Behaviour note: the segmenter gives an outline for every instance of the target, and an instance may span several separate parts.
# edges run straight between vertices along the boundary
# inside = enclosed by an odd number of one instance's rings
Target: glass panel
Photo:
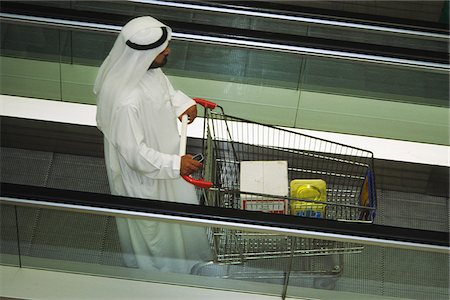
[[[448,72],[391,66],[365,62],[315,57],[297,54],[173,40],[170,45],[172,52],[164,73],[172,77],[174,85],[193,97],[200,95],[218,102],[231,114],[267,124],[395,139],[448,145],[448,138],[449,76]],[[2,33],[1,79],[0,92],[4,94],[91,104],[95,104],[95,96],[92,91],[98,67],[107,56],[117,34],[53,29],[28,25],[19,25],[2,22]],[[23,34],[34,38],[22,39]]]
[[[446,254],[430,253],[408,250],[369,246],[365,246],[360,253],[343,254],[334,257],[336,264],[332,273],[314,273],[309,279],[314,289],[307,288],[301,280],[296,280],[296,271],[291,271],[290,284],[287,293],[288,297],[315,296],[320,295],[320,299],[391,299],[395,297],[401,299],[449,299],[449,272],[447,267],[449,263],[449,256]],[[320,257],[309,258],[315,263],[310,266],[326,269],[319,265]]]
[[[444,107],[448,107],[449,90],[447,73],[438,73],[434,71],[409,69],[333,59],[325,59],[291,54],[214,45],[198,44],[191,42],[171,41],[172,55],[166,70],[167,75],[175,75],[192,78],[210,79],[219,81],[299,90],[315,91],[342,95]],[[9,69],[7,61],[2,68],[3,83],[2,88],[6,94],[26,95],[37,94],[31,87],[27,93],[27,86],[35,87],[42,83],[53,87],[54,92],[47,92],[51,99],[60,96],[59,65],[43,64],[45,62],[62,62],[68,64],[93,66],[98,67],[109,52],[115,38],[113,34],[59,30],[40,27],[4,23],[2,27],[2,57],[9,57],[36,60],[36,68],[21,67],[20,60]],[[9,91],[14,86],[18,86],[17,90]],[[32,36],[25,40],[21,36]],[[92,84],[83,88],[90,89]]]
[[[62,62],[68,64],[83,65],[99,67],[111,49],[117,36],[118,35],[105,33],[101,34],[95,32],[81,31],[59,30],[61,35],[61,50]]]
[[[60,36],[58,30],[43,27],[35,26],[12,24],[2,22],[0,27],[1,31],[1,79],[0,92],[4,94],[29,97],[41,98],[55,100],[61,100],[60,68],[59,64],[60,56]]]
[[[233,245],[230,236],[241,231],[232,231],[219,228],[209,228],[148,220],[117,218],[111,216],[91,214],[39,208],[19,207],[19,215],[20,233],[22,237],[21,251],[22,255],[22,266],[44,269],[112,277],[186,285],[200,287],[242,291],[265,294],[281,295],[287,264],[285,260],[276,260],[272,259],[259,261],[255,260],[241,265],[239,258],[240,244]],[[218,261],[214,253],[215,248],[222,259]],[[217,246],[226,248],[216,248],[216,240],[221,243]]]
[[[313,91],[341,95],[349,95],[369,99],[369,98],[384,100],[410,103],[433,106],[448,107],[449,87],[447,83],[449,78],[448,73],[441,73],[425,70],[415,70],[378,64],[372,64],[309,57],[306,61],[306,65],[302,89],[309,91]]]
[[[224,82],[230,82],[260,86],[268,86],[280,88],[294,89],[298,89],[299,72],[303,58],[300,56],[292,54],[253,50],[242,48],[200,44],[184,42],[173,40],[170,45],[172,51],[167,65],[165,70],[168,75],[174,75],[192,78],[206,79]]]
[[[0,29],[1,31],[1,51],[2,56],[50,61],[55,62],[59,62],[60,52],[60,35],[59,31],[51,28],[46,28],[42,26],[24,25],[5,22],[2,20]]]
[[[1,239],[0,244],[0,264],[5,265],[16,266],[20,266],[20,256],[17,223],[16,206],[0,203],[0,235]]]
[[[172,220],[170,223],[149,218],[119,218],[104,214],[85,213],[46,208],[18,207],[19,232],[21,240],[22,267],[29,267],[135,280],[282,296],[284,284],[288,282],[287,297],[307,297],[325,299],[383,299],[389,297],[420,299],[448,299],[448,254],[372,246],[355,243],[341,242],[316,238],[303,238],[244,229],[229,229],[222,227],[202,227]],[[15,228],[14,220],[2,217],[8,228]],[[2,246],[8,237],[2,234]],[[3,246],[2,253],[7,252]]]
[[[185,8],[178,8],[153,4],[133,3],[127,3],[123,1],[117,1],[113,3],[97,1],[41,1],[40,5],[66,7],[75,10],[97,12],[132,16],[150,15],[166,21],[177,21],[242,29],[247,29],[266,32],[287,34],[328,39],[339,41],[347,41],[389,46],[444,52],[448,52],[448,42],[444,39],[438,39],[431,37],[418,37],[379,31],[354,28],[337,27],[330,25],[312,24],[289,20],[280,20],[276,17],[272,18],[225,13],[211,12]],[[410,4],[407,9],[399,4],[396,8],[385,7],[383,11],[381,7],[371,7],[370,2],[365,8],[372,14],[382,11],[389,16],[394,10],[397,15],[403,12],[408,15],[413,11]],[[423,10],[432,6],[427,5],[427,7],[415,7],[416,12]],[[285,15],[285,12],[268,11],[276,14]],[[314,0],[305,6],[314,6]],[[365,9],[359,2],[360,8]],[[331,7],[331,3],[325,4]],[[347,19],[345,23],[351,23]],[[327,20],[326,16],[322,18]]]

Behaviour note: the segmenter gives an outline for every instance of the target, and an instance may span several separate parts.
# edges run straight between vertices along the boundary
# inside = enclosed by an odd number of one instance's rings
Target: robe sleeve
[[[119,107],[115,114],[115,118],[113,134],[114,134],[115,145],[118,151],[125,161],[129,168],[136,172],[153,179],[165,179],[178,178],[180,175],[180,163],[181,157],[178,155],[174,155],[162,153],[148,146],[144,141],[144,132],[139,121],[139,112],[137,108],[130,105]]]
[[[185,94],[181,91],[177,90],[175,90],[166,76],[164,75],[166,80],[168,89],[169,89],[170,99],[173,107],[177,117],[178,117],[190,107],[197,104],[196,103],[192,98],[191,98]]]

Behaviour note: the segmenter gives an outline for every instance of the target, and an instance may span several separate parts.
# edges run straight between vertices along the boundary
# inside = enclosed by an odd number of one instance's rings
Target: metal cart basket
[[[316,206],[322,210],[321,218],[339,220],[372,222],[375,216],[376,202],[373,168],[373,154],[368,151],[276,127],[262,124],[226,115],[221,107],[205,105],[203,149],[204,160],[203,177],[214,185],[203,192],[206,205],[238,209],[245,209],[242,197],[254,199],[258,210],[282,212],[292,214],[292,204],[300,201],[306,210]],[[350,243],[302,238],[291,238],[285,236],[246,232],[222,228],[212,229],[209,235],[211,246],[215,254],[214,263],[232,265],[250,265],[265,264],[276,261],[280,264],[290,257],[303,257],[292,265],[292,271],[297,271],[302,274],[334,276],[339,274],[342,269],[342,257],[330,259],[331,255],[359,252],[363,249],[360,245]],[[270,193],[258,193],[241,190],[240,181],[241,163],[245,161],[287,161],[287,172],[288,180],[321,180],[326,183],[326,199],[298,198],[292,197],[292,193],[287,195],[274,195]],[[310,263],[308,257],[321,256],[325,263]],[[203,104],[202,99],[195,99],[198,103]]]

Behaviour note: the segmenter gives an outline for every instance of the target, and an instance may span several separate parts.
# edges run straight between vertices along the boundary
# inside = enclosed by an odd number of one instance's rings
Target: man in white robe
[[[201,164],[189,155],[179,156],[180,137],[177,124],[182,115],[187,114],[191,123],[197,115],[196,102],[180,91],[176,91],[160,68],[164,65],[170,52],[168,45],[171,35],[171,29],[154,18],[146,16],[133,19],[123,27],[110,53],[101,66],[95,83],[94,92],[97,96],[97,125],[104,135],[104,146],[105,160],[111,192],[112,194],[141,198],[199,204],[194,187],[182,179],[180,175],[188,175],[200,168]],[[127,266],[145,269],[188,273],[196,262],[210,260],[210,252],[204,228],[177,224],[136,219],[116,218],[120,240]]]

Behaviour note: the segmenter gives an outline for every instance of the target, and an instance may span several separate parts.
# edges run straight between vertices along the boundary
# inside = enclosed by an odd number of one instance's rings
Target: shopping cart
[[[373,166],[373,154],[368,151],[273,126],[266,125],[226,115],[221,107],[211,102],[201,99],[194,99],[204,107],[204,130],[203,145],[204,165],[200,179],[196,177],[184,177],[190,182],[201,187],[199,190],[206,205],[237,209],[248,209],[276,213],[296,214],[300,217],[317,217],[327,219],[360,222],[372,222],[375,216],[376,206]],[[306,238],[295,238],[279,235],[252,233],[232,229],[214,228],[209,231],[209,240],[214,253],[214,261],[195,268],[194,273],[201,274],[216,272],[218,276],[224,276],[234,278],[272,278],[283,275],[286,264],[290,264],[290,276],[308,276],[314,279],[314,287],[334,288],[334,279],[341,274],[343,267],[343,254],[361,252],[364,248],[358,244]],[[287,163],[287,179],[291,184],[289,194],[279,195],[266,192],[262,193],[241,189],[242,175],[240,166],[249,161],[254,162],[275,161]],[[217,265],[228,266],[218,272]],[[317,196],[319,189],[323,189],[321,196]],[[305,189],[310,191],[300,196]],[[297,186],[299,182],[305,184]]]

